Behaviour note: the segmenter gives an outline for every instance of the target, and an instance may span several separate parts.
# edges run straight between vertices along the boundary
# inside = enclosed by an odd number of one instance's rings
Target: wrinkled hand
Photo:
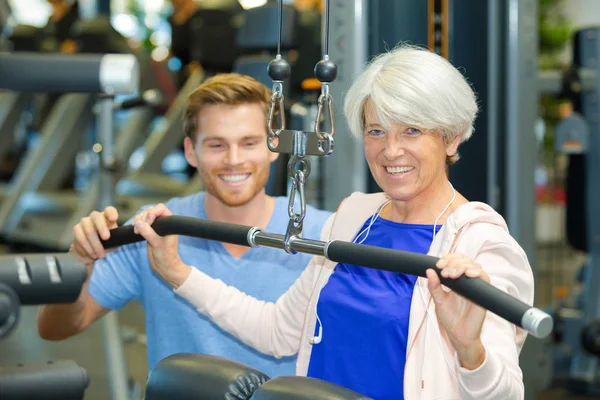
[[[452,291],[446,291],[442,286],[439,278],[433,269],[426,270],[428,281],[428,287],[434,301],[438,320],[446,332],[451,343],[456,350],[463,367],[473,370],[479,367],[485,359],[485,350],[481,341],[480,336],[487,311],[464,297]],[[448,254],[440,259],[436,265],[441,271],[442,278],[457,279],[463,274],[470,278],[480,278],[490,283],[490,279],[481,266],[468,257],[460,254]]]
[[[104,258],[109,250],[105,250],[100,240],[107,240],[110,236],[110,230],[117,227],[118,213],[115,207],[110,206],[105,208],[103,212],[94,211],[87,217],[82,218],[80,222],[73,227],[73,241],[70,247],[70,252],[74,254],[85,266],[91,267],[97,259]]]
[[[178,253],[178,236],[172,235],[160,237],[151,226],[157,218],[164,216],[170,216],[174,214],[163,204],[159,204],[145,210],[141,213],[135,216],[133,220],[134,232],[141,235],[147,242],[148,255],[151,266],[158,275],[169,284],[177,289],[187,278],[192,268],[183,263]]]

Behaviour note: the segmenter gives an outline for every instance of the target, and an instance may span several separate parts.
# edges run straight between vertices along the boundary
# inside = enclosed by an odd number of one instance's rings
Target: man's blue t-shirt
[[[146,242],[140,242],[122,247],[96,262],[90,281],[89,292],[100,305],[110,310],[119,310],[131,300],[140,300],[145,310],[149,369],[153,368],[161,359],[176,353],[195,353],[217,355],[247,364],[271,376],[295,374],[295,357],[286,357],[279,360],[261,353],[242,343],[195,310],[189,303],[174,293],[173,289],[152,271],[148,260]],[[291,255],[280,249],[261,247],[250,249],[239,259],[234,259],[220,242],[181,236],[179,240],[179,253],[183,262],[197,268],[212,277],[220,280],[255,298],[274,303],[297,279],[310,261],[310,255],[300,253]],[[174,215],[207,218],[204,206],[204,191],[187,197],[172,199],[165,204]],[[303,229],[303,237],[318,240],[323,226],[330,213],[307,206]],[[288,198],[276,197],[274,213],[265,231],[284,234],[288,224]]]

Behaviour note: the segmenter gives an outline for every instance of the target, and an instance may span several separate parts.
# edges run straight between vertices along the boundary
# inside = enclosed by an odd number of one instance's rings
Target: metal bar
[[[499,19],[501,14],[499,0],[488,0],[488,35],[487,39],[488,45],[487,51],[488,63],[488,74],[487,111],[488,115],[487,126],[488,141],[487,146],[487,198],[491,207],[497,210],[500,205],[500,194],[498,164],[499,134],[500,108],[498,103],[500,102],[500,56],[501,38],[502,32]]]
[[[505,180],[506,184],[505,203],[505,213],[508,226],[515,239],[524,250],[535,273],[536,268],[535,219],[535,199],[534,180],[536,159],[531,154],[535,154],[536,142],[534,131],[536,116],[538,94],[536,86],[537,68],[537,0],[507,0],[506,41],[506,121]]]
[[[116,160],[114,146],[115,141],[113,127],[113,116],[114,100],[111,96],[98,99],[97,105],[97,128],[99,141],[100,165],[99,178],[100,192],[97,209],[102,210],[107,207],[114,204],[114,194],[115,190],[112,178]],[[103,340],[104,344],[108,378],[112,400],[127,400],[129,396],[128,375],[124,349],[118,317],[118,313],[114,311],[107,314],[102,320]]]
[[[338,76],[335,83],[330,88],[330,95],[335,99],[342,99],[350,87],[354,79],[363,69],[368,57],[368,42],[367,38],[368,12],[368,0],[331,0],[330,45],[329,51],[330,58],[338,64]],[[329,160],[325,169],[323,178],[327,183],[327,190],[324,194],[324,209],[335,210],[343,199],[354,191],[367,192],[368,176],[368,170],[364,155],[363,141],[351,137],[347,123],[344,118],[337,118],[335,122],[336,140],[335,144],[337,155]]]
[[[342,99],[345,95],[343,91],[348,90],[354,77],[349,75],[357,75],[364,70],[365,64],[369,57],[368,42],[368,15],[369,9],[367,0],[354,0],[354,16],[352,29],[353,29],[352,35],[345,39],[346,43],[352,43],[352,45],[347,47],[353,50],[349,52],[352,57],[351,69],[347,77],[351,80],[339,88],[337,84],[331,87],[339,91],[337,94],[332,91],[331,96],[337,99]],[[351,144],[353,152],[351,160],[344,159],[341,166],[342,171],[335,171],[334,180],[339,178],[347,173],[353,177],[352,186],[348,188],[345,192],[339,194],[343,196],[337,204],[339,204],[345,196],[354,191],[366,192],[369,172],[365,158],[363,144],[361,140],[349,139],[355,143]],[[351,165],[351,170],[348,170],[348,165]],[[342,69],[341,61],[338,66]],[[345,128],[349,131],[346,124]]]
[[[518,209],[509,208],[519,203],[519,176],[521,173],[518,162],[514,164],[514,159],[509,159],[515,155],[512,154],[519,144],[521,137],[519,115],[521,87],[521,82],[519,74],[520,70],[520,65],[519,42],[521,38],[519,34],[519,20],[520,14],[519,9],[518,0],[508,0],[508,7],[506,36],[506,81],[507,87],[506,104],[507,108],[506,141],[506,155],[507,159],[506,166],[506,215],[507,223],[510,228],[516,229],[519,225],[519,218]],[[517,160],[520,154],[517,152]]]
[[[102,210],[106,207],[115,204],[114,199],[114,192],[113,173],[115,173],[116,164],[115,151],[115,141],[113,127],[113,106],[114,100],[111,96],[104,98],[100,98],[96,104],[97,118],[97,126],[98,142],[94,149],[100,155],[100,195],[98,209]]]
[[[290,244],[292,250],[296,252],[322,256],[326,256],[327,243],[325,242],[318,241],[300,238],[295,237],[291,239]],[[285,236],[280,234],[276,234],[259,231],[257,231],[252,237],[253,242],[258,246],[262,246],[283,249],[285,248]]]
[[[314,255],[320,255],[328,257],[327,248],[328,250],[329,243],[325,242],[307,239],[299,238],[293,238],[291,241],[291,247],[293,251]]]
[[[464,276],[457,279],[450,279],[442,277],[436,265],[438,258],[426,255],[334,240],[329,242],[294,238],[290,242],[293,251],[323,256],[334,262],[345,262],[376,269],[425,277],[427,268],[437,272],[442,284],[507,320],[523,328],[537,337],[545,337],[551,333],[553,324],[552,318],[546,313],[526,304],[480,279],[471,279]],[[259,228],[197,218],[177,216],[169,216],[157,219],[152,226],[159,235],[182,235],[253,247],[264,245],[285,250],[286,241],[284,236],[270,233],[263,233]],[[104,247],[108,248],[143,241],[142,236],[134,233],[133,227],[129,225],[112,230],[110,239],[102,241]]]
[[[264,232],[259,232],[253,236],[253,242],[258,246],[263,246],[268,247],[277,248],[282,250],[285,249],[284,240],[284,235]]]
[[[102,318],[103,341],[105,348],[105,354],[107,365],[107,372],[111,396],[111,400],[129,400],[128,375],[123,345],[118,318],[117,312],[110,312]]]

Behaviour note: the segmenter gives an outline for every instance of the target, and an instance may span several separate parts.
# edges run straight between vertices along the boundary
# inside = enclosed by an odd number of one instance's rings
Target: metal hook
[[[285,130],[285,120],[284,99],[281,82],[276,82],[273,86],[273,95],[272,93],[270,104],[267,121],[267,126],[269,134],[269,140],[271,141],[277,137],[281,131]],[[279,112],[280,122],[279,128],[273,130],[273,122],[277,111]],[[278,107],[278,110],[275,109]]]
[[[327,85],[323,85],[324,88],[327,87],[327,89],[324,89],[318,99],[318,104],[317,113],[315,121],[315,132],[319,140],[322,141],[326,141],[328,136],[333,137],[335,133],[335,121],[334,117],[332,99],[329,93]],[[330,123],[330,127],[331,131],[329,134],[321,131],[320,126],[320,122],[322,115],[323,108],[325,100],[327,100],[327,104]]]

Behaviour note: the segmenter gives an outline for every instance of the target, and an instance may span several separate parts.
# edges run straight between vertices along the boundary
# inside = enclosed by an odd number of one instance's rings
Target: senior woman
[[[335,383],[376,399],[517,399],[525,397],[518,357],[526,337],[524,331],[442,286],[435,272],[429,269],[425,278],[331,262],[323,257],[315,257],[299,279],[276,303],[261,302],[183,263],[177,253],[177,236],[159,238],[150,226],[157,216],[171,214],[160,205],[135,217],[135,229],[146,239],[155,271],[174,287],[175,292],[224,329],[259,351],[279,357],[298,353],[297,374],[318,378]],[[485,203],[467,201],[448,181],[447,168],[458,160],[458,146],[471,136],[477,111],[475,95],[463,76],[445,59],[427,50],[404,46],[375,58],[351,87],[345,99],[345,113],[353,135],[363,140],[366,158],[372,174],[384,193],[372,194],[354,193],[343,201],[322,232],[322,241],[336,239],[437,256],[442,276],[454,279],[462,275],[481,278],[529,304],[533,304],[533,276],[525,252],[511,236],[502,217]]]

